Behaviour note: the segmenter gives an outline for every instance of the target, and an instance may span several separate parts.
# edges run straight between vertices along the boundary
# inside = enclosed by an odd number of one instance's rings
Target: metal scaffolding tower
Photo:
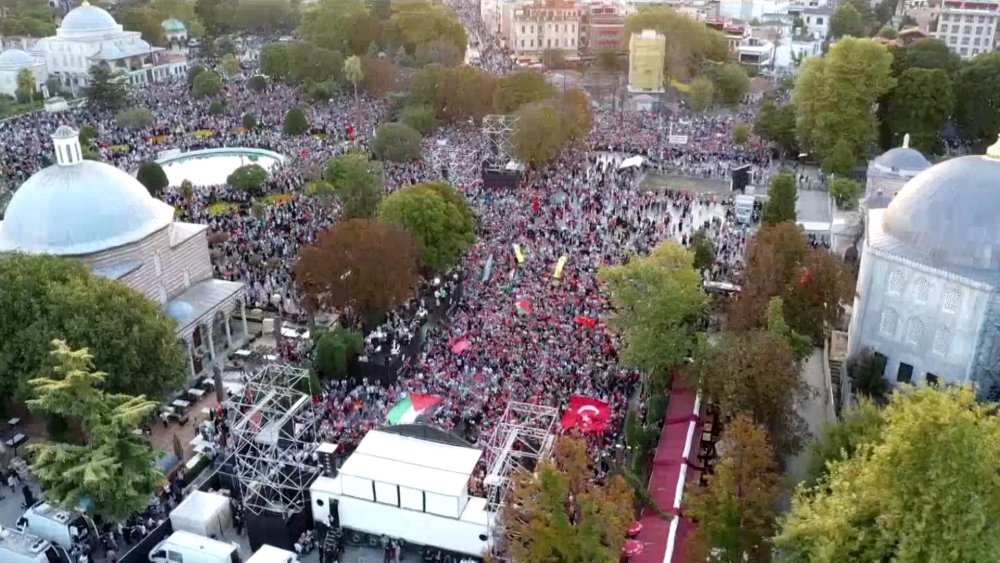
[[[312,459],[318,419],[308,412],[311,405],[310,394],[299,390],[309,388],[309,370],[269,363],[248,379],[242,391],[232,396],[226,403],[229,425],[234,448],[233,475],[239,485],[245,508],[254,514],[273,513],[287,517],[309,507],[308,487],[320,472],[320,468]]]
[[[505,505],[512,476],[522,472],[532,473],[539,461],[548,458],[554,445],[558,429],[559,413],[558,408],[518,402],[510,402],[489,441],[486,450],[487,472],[485,483],[487,487],[487,505],[488,517],[492,520],[489,524],[491,554],[502,559],[505,548],[505,534],[502,518],[502,509]]]
[[[484,168],[495,171],[504,169],[513,158],[513,139],[518,117],[513,115],[490,114],[483,118],[482,131],[488,143],[487,154],[483,164]]]
[[[451,183],[469,181],[477,176],[479,165],[478,150],[474,147],[455,145],[445,141],[440,141],[430,150],[429,159],[433,172]]]

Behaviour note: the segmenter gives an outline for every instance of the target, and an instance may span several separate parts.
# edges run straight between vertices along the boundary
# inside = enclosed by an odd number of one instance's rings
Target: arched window
[[[880,326],[880,331],[884,336],[894,337],[897,328],[898,320],[898,315],[895,310],[891,308],[888,308],[883,311]]]
[[[931,287],[930,283],[926,279],[922,278],[915,283],[915,300],[919,303],[925,303],[928,301]]]
[[[908,321],[905,339],[907,343],[914,344],[918,344],[922,336],[923,330],[924,329],[922,321],[917,318],[913,318]]]
[[[959,290],[956,288],[949,288],[945,290],[942,306],[942,309],[946,312],[954,312],[958,310],[961,302],[961,296]]]
[[[904,280],[903,274],[898,270],[894,270],[889,276],[887,286],[887,291],[890,293],[898,294],[902,291]]]
[[[944,356],[948,354],[952,339],[952,333],[950,329],[946,327],[940,327],[935,333],[933,344],[933,353]]]

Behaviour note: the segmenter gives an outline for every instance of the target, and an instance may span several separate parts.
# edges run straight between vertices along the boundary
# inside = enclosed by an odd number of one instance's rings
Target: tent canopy
[[[232,526],[232,517],[229,498],[219,494],[205,492],[196,490],[180,503],[169,515],[174,531],[185,531],[205,537],[221,538],[224,532]]]
[[[637,167],[642,166],[644,162],[644,158],[640,155],[636,155],[628,158],[621,162],[618,168],[620,170],[632,167]]]

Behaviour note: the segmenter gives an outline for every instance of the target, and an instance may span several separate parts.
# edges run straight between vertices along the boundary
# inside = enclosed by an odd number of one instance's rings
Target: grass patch
[[[213,215],[221,215],[237,209],[239,204],[232,202],[221,201],[210,204],[205,208],[207,212]]]
[[[238,127],[231,130],[234,134],[242,136],[247,134],[247,129],[242,127]]]
[[[690,85],[686,84],[675,79],[670,79],[669,85],[680,92],[686,94],[690,93],[691,88]]]
[[[326,133],[317,133],[312,135],[312,137],[318,140],[324,140],[328,137]]]
[[[117,145],[113,145],[106,148],[106,151],[111,153],[128,151],[131,147],[127,144],[119,144]]]
[[[292,198],[292,194],[286,193],[279,194],[274,194],[268,195],[258,200],[267,205],[281,205],[290,202]]]
[[[200,129],[193,132],[192,135],[197,138],[202,139],[209,138],[215,136],[215,131],[206,129]]]

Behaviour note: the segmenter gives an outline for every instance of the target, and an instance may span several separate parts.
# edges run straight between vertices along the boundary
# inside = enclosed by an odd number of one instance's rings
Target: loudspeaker
[[[745,193],[745,189],[749,185],[751,165],[745,165],[733,169],[731,175],[731,191]]]

